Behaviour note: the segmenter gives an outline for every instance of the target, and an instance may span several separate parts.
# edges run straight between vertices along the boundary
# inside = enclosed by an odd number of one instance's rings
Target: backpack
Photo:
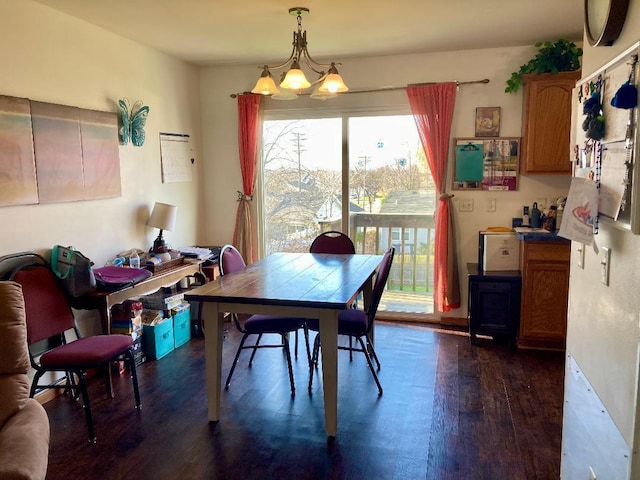
[[[79,297],[96,290],[96,283],[91,260],[71,246],[67,247],[56,245],[52,248],[51,261],[51,267],[56,276],[61,280],[66,292],[69,297]]]

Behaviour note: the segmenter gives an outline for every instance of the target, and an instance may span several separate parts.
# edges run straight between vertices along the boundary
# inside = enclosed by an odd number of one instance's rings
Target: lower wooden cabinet
[[[521,242],[521,262],[522,284],[520,326],[518,340],[518,347],[523,348],[554,349],[561,350],[565,348],[566,341],[567,312],[570,264],[570,241],[553,242],[543,241],[538,242],[525,240]]]

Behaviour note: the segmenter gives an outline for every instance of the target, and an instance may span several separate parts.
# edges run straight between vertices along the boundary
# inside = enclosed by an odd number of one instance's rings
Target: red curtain
[[[256,259],[257,244],[254,232],[254,221],[252,217],[251,204],[255,186],[255,181],[258,146],[259,108],[261,99],[261,95],[241,94],[238,98],[238,131],[239,157],[243,183],[243,191],[238,193],[238,206],[233,239],[233,243],[242,254],[247,264],[253,263]]]
[[[445,192],[451,128],[457,89],[456,83],[441,83],[443,84],[411,85],[407,86],[407,94],[412,112],[426,156],[430,170],[439,194],[439,200],[434,214],[436,227],[434,270],[434,299],[435,309],[440,312],[446,312],[460,307],[460,292],[455,232],[451,216],[451,195]]]

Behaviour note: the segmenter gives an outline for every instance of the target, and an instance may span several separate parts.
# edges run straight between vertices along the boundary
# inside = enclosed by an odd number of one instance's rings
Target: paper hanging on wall
[[[595,182],[589,179],[573,177],[572,179],[559,232],[559,236],[588,245],[592,244],[594,232],[594,224],[598,210],[598,193]]]
[[[192,169],[193,155],[191,149],[189,135],[182,134],[160,133],[161,158],[162,168],[162,183],[187,182],[192,182]]]
[[[600,180],[599,203],[599,212],[617,220],[620,210],[622,200],[625,190],[625,186],[624,181],[626,173],[626,169],[625,162],[627,158],[627,150],[625,147],[625,142],[615,142],[604,145],[602,154]]]

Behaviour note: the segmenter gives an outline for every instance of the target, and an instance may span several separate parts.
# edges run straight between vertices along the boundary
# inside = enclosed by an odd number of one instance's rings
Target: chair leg
[[[29,395],[32,399],[35,395],[39,380],[42,376],[45,373],[40,371],[36,370],[34,376],[31,386]]]
[[[86,377],[86,372],[82,371],[77,372],[78,378],[78,384],[81,392],[85,414],[88,432],[89,440],[90,443],[96,443],[96,439],[92,417],[87,388]]]
[[[131,349],[128,349],[126,353],[127,362],[128,362],[130,370],[130,374],[132,381],[134,392],[135,401],[135,405],[136,409],[140,409],[141,407],[140,397],[138,383],[137,374],[134,355]]]
[[[65,394],[68,392],[72,400],[78,401],[80,397],[79,389],[75,379],[75,373],[69,371],[65,372],[66,375],[68,388],[64,390]]]
[[[249,362],[249,366],[252,366],[252,363],[258,347],[262,337],[262,334],[259,334],[255,344],[253,348],[253,351],[250,358]]]
[[[379,395],[383,395],[383,390],[380,383],[370,358],[369,354],[366,349],[366,345],[362,339],[362,337],[358,337],[358,340],[361,346],[371,372],[373,376],[377,386],[378,387]]]
[[[282,336],[283,340],[283,347],[285,351],[286,355],[290,381],[291,393],[292,396],[295,396],[295,386],[293,374],[291,358],[289,344],[287,337],[283,334]]]
[[[320,338],[319,333],[318,333],[314,342],[314,348],[315,352],[314,359],[315,368],[317,369],[319,365],[319,356],[320,342]]]
[[[111,365],[109,362],[105,364],[102,366],[103,374],[105,377],[106,387],[108,398],[112,399],[114,398],[112,382],[111,375]]]
[[[303,328],[305,340],[306,351],[309,365],[311,366],[311,353],[309,343],[309,330],[306,324],[306,322],[303,326]]]
[[[368,336],[367,339],[367,347],[368,351],[375,361],[377,366],[377,370],[380,370],[381,366],[381,365],[378,358],[372,343],[369,338]]]
[[[231,379],[235,369],[240,353],[247,338],[249,334],[244,334],[242,338],[234,359],[229,373],[225,384],[225,388],[228,389],[230,384]],[[255,350],[254,348],[254,352],[255,354]]]
[[[309,376],[308,392],[310,396],[312,393],[312,388],[314,369],[314,365],[316,369],[318,365],[318,361],[320,341],[319,334],[317,334],[314,340],[313,353],[311,357],[309,368],[310,373]]]

